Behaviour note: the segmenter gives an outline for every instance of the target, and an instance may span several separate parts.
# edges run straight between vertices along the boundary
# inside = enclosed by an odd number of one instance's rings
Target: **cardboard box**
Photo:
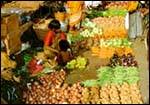
[[[8,32],[7,29],[7,25],[5,24],[1,24],[1,36],[6,36]]]

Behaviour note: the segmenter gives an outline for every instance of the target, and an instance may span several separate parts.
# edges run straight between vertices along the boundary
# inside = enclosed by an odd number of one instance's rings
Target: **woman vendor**
[[[77,26],[75,25],[79,25],[81,22],[83,16],[82,12],[84,5],[84,1],[67,1],[66,5],[68,14],[69,26],[69,31],[73,31],[73,29]]]
[[[66,64],[68,60],[69,61],[72,57],[72,55],[71,57],[68,51],[67,51],[69,47],[71,49],[67,40],[66,36],[62,31],[61,33],[60,26],[61,26],[59,21],[54,19],[55,20],[53,20],[49,23],[48,28],[50,29],[46,34],[44,41],[44,54],[48,57],[46,58],[54,59],[56,62],[56,60],[60,62],[58,63],[63,62],[61,63]]]
[[[50,29],[46,34],[44,41],[44,51],[45,55],[49,58],[54,58],[55,57],[58,52],[59,54],[58,46],[59,40],[66,40],[66,37],[64,33],[62,31],[61,33],[60,26],[61,26],[59,21],[54,19],[55,20],[53,20],[49,23],[48,28]]]

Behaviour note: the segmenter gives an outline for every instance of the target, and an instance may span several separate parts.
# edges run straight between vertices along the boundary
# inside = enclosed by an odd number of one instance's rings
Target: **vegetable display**
[[[67,63],[66,68],[69,69],[84,69],[85,68],[87,63],[87,59],[80,56],[79,56],[75,59],[74,59]]]
[[[87,12],[86,10],[87,17],[93,19],[91,18],[99,17],[103,17],[104,11],[98,11],[92,10],[88,10]]]
[[[91,47],[92,55],[94,56],[98,56],[100,58],[109,58],[113,57],[114,54],[119,54],[117,55],[121,56],[125,54],[126,55],[130,53],[133,55],[134,55],[134,52],[132,48],[130,47],[126,47],[122,48],[118,47],[114,48],[115,47],[100,47],[102,48],[96,47]]]
[[[92,83],[89,83],[94,81],[95,82],[93,83],[95,86],[97,82],[97,85],[102,86],[104,86],[106,84],[117,84],[115,83],[122,85],[124,81],[125,82],[128,82],[126,83],[131,84],[138,83],[139,79],[139,72],[137,68],[135,67],[128,67],[120,66],[116,66],[112,68],[108,66],[104,67],[102,67],[96,71],[98,72],[97,76],[98,77],[97,81],[95,80],[96,81],[92,80],[88,80],[81,82],[87,86],[91,86]]]
[[[114,9],[112,10],[108,10],[103,12],[103,15],[106,17],[121,16],[125,17],[127,13],[127,10],[125,9]]]
[[[71,43],[73,43],[83,40],[83,36],[79,35],[74,35],[70,33],[67,33],[67,40]]]
[[[110,17],[117,16],[121,16],[125,17],[127,13],[127,10],[125,9],[113,9],[113,10],[99,11],[90,11],[92,10],[86,11],[87,17],[91,18],[100,17]]]
[[[95,25],[89,18],[85,18],[82,23],[83,26],[86,27],[96,27],[96,23]]]
[[[128,7],[128,2],[130,1],[118,1],[116,2],[114,1],[112,2],[107,5],[106,6],[105,8],[109,10],[118,9],[127,9]]]
[[[121,102],[120,103],[120,99],[119,95],[120,97],[119,92],[119,87],[121,87],[117,84],[114,84],[113,86],[112,84],[109,92],[110,98],[110,103],[113,104],[120,104]]]
[[[129,41],[125,38],[115,38],[113,39],[107,39],[104,41],[106,46],[120,47],[126,47],[124,46],[131,47],[132,43],[132,42]]]
[[[112,67],[119,65],[122,66],[133,66],[138,67],[137,61],[135,60],[134,56],[130,53],[126,55],[118,56],[117,54],[113,54],[115,55],[111,58],[110,59],[110,64],[107,64]]]
[[[90,79],[92,80],[87,80],[80,83],[85,85],[84,86],[90,87],[91,86],[96,86],[98,83],[98,81],[94,79]]]
[[[49,75],[49,74],[41,76],[40,79],[40,83],[36,82],[35,81],[33,85],[28,87],[28,91],[24,92],[23,97],[23,98],[27,105],[28,104],[37,104],[52,103],[49,101],[53,101],[49,98],[50,97],[48,96],[53,94],[51,93],[54,89],[52,88],[57,88],[55,87],[59,88],[63,82],[65,78],[66,73],[62,70],[61,71],[57,71],[53,72]]]
[[[102,105],[103,104],[109,104],[110,102],[109,93],[110,89],[110,85],[106,84],[101,88],[100,93],[100,97]]]
[[[23,92],[23,100],[24,100],[26,104],[112,104],[135,103],[140,104],[138,103],[143,103],[139,89],[138,85],[134,84],[132,84],[128,85],[127,83],[123,82],[122,86],[117,83],[112,84],[110,85],[107,81],[107,83],[100,87],[98,85],[92,84],[95,86],[90,85],[86,86],[79,83],[75,83],[72,85],[71,86],[65,83],[64,82],[64,78],[65,80],[66,72],[63,70],[59,70],[61,71],[55,71],[51,73],[46,75],[42,75],[40,78],[40,82],[35,81],[32,86],[28,86],[28,90]],[[111,71],[111,68],[107,67],[105,68],[101,68],[102,72],[99,76],[105,76],[105,78],[106,78],[113,74],[109,71]],[[88,82],[95,82],[97,81],[93,80],[92,80]],[[117,68],[121,68],[120,71],[122,71],[122,66]],[[100,78],[103,79],[104,77]],[[131,74],[130,72],[131,76],[133,73]],[[130,94],[131,92],[131,96]]]
[[[107,39],[108,38],[115,38],[113,37],[125,38],[127,35],[127,31],[125,27],[125,17],[119,16],[116,16],[112,17],[108,17],[110,18],[106,17],[99,17],[92,19],[92,23],[93,22],[95,23],[97,27],[99,27],[103,29],[103,32],[102,37]]]
[[[140,99],[142,99],[139,88],[138,88],[137,84],[131,84],[130,87],[130,96],[133,104],[138,104],[136,103],[141,104],[143,104],[143,101]]]
[[[80,33],[81,36],[86,37],[92,37],[92,38],[96,36],[96,35],[100,36],[98,35],[102,35],[102,29],[100,28],[95,27],[91,29],[86,29]]]
[[[115,54],[119,54],[117,55],[121,56],[125,54],[126,55],[130,53],[133,55],[134,55],[134,52],[132,48],[130,47],[132,47],[132,43],[126,39],[124,38],[116,38],[112,39],[101,39],[96,42],[99,43],[95,46],[91,46],[92,55],[97,56],[100,58],[110,58]]]

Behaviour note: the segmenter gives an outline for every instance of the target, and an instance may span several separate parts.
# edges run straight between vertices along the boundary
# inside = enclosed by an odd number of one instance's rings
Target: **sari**
[[[67,4],[69,12],[68,14],[69,22],[70,27],[72,27],[79,23],[81,21],[82,17],[82,9],[84,2],[82,1],[67,1]]]

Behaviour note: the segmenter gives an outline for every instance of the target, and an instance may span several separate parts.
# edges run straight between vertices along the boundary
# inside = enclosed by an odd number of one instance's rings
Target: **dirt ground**
[[[144,41],[140,41],[142,40],[139,38],[135,39],[137,40],[132,41],[133,43],[133,48],[135,52],[135,57],[138,63],[139,67],[141,80],[139,84],[140,84],[140,88],[141,92],[144,102],[145,103],[149,103],[149,69],[148,64],[149,62],[147,58],[147,54],[148,50],[147,52]],[[84,70],[77,70],[71,71],[69,75],[67,77],[65,81],[66,83],[70,84],[79,82],[84,80],[91,79],[96,79],[96,69],[100,67],[101,66],[105,65],[109,63],[109,59],[100,59],[96,57],[94,57],[92,56],[90,51],[87,51],[83,53],[83,56],[87,58],[89,60],[88,64],[89,63],[88,67]]]
[[[141,80],[140,83],[140,88],[142,96],[143,99],[145,103],[149,103],[149,61],[148,57],[147,57],[149,53],[148,52],[145,46],[145,41],[143,41],[145,40],[141,41],[141,38],[137,38],[133,43],[133,47],[135,52],[135,57],[138,63],[139,67]]]

